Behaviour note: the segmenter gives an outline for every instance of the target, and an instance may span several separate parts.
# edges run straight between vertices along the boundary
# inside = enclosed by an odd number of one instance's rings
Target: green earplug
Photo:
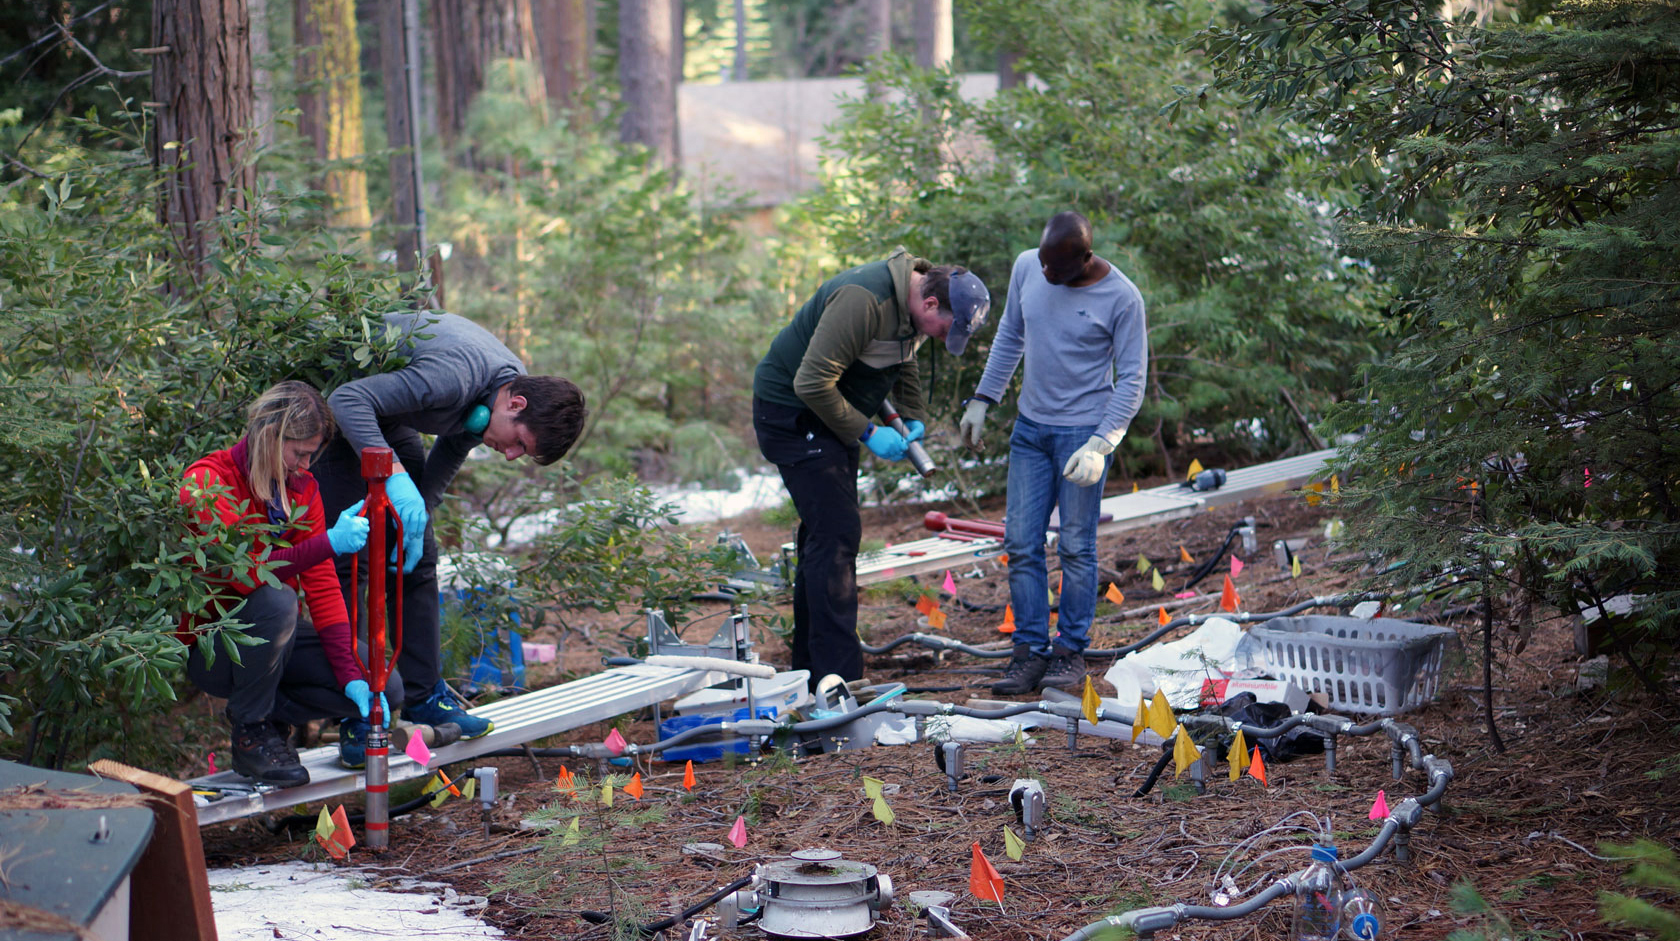
[[[491,410],[486,406],[481,404],[473,406],[464,422],[465,430],[472,434],[481,436],[487,428],[491,417]]]

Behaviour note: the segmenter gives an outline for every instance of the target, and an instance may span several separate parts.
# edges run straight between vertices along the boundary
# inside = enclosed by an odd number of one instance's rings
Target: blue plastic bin
[[[467,685],[471,690],[523,688],[527,685],[522,640],[519,632],[520,618],[517,609],[503,613],[490,610],[486,600],[489,594],[478,588],[457,588],[440,592],[440,603],[444,606],[458,606],[465,617],[475,622],[479,630],[480,652],[472,658],[470,678]],[[500,626],[504,616],[508,626],[504,628]]]
[[[705,762],[719,760],[728,752],[738,755],[748,755],[751,743],[747,737],[737,737],[732,739],[720,738],[715,741],[667,749],[662,754],[664,760]],[[748,719],[748,710],[743,706],[727,716],[720,714],[707,715],[679,716],[663,721],[660,726],[660,739],[665,739],[687,730],[706,725],[719,725],[728,720],[737,721]],[[758,718],[775,718],[777,714],[776,706],[760,706],[757,710]]]

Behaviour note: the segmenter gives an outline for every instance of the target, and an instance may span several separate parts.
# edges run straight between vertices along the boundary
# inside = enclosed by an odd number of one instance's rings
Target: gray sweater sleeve
[[[448,381],[441,371],[424,369],[422,362],[416,361],[400,370],[368,376],[341,385],[330,394],[329,403],[341,432],[358,456],[367,447],[390,447],[380,427],[380,416],[399,416],[423,412],[449,404],[451,399]],[[454,383],[454,401],[467,402],[458,383]],[[445,380],[443,389],[438,388],[440,378]]]
[[[1021,290],[1028,253],[1021,253],[1013,266],[1003,315],[999,322],[990,346],[986,365],[976,395],[995,404],[1001,402],[1010,381],[1024,354],[1024,320],[1021,302]]]
[[[1115,357],[1115,383],[1096,433],[1115,445],[1138,412],[1143,400],[1148,357],[1147,323],[1144,302],[1134,290],[1116,312],[1113,335],[1113,346]]]

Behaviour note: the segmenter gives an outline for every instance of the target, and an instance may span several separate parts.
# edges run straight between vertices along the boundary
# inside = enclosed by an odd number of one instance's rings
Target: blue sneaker
[[[367,743],[371,732],[371,723],[367,720],[359,718],[340,719],[339,728],[339,764],[347,769],[358,770],[365,768]]]
[[[405,706],[403,710],[403,717],[409,722],[422,725],[439,726],[452,723],[459,727],[461,740],[479,739],[493,730],[494,726],[491,720],[471,715],[462,706],[444,680],[440,680],[422,702]]]

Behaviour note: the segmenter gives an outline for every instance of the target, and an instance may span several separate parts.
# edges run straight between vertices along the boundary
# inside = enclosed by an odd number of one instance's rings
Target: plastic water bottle
[[[1343,878],[1336,866],[1338,854],[1333,845],[1318,844],[1311,848],[1311,865],[1295,878],[1296,899],[1291,936],[1292,941],[1335,941],[1341,926]]]
[[[1349,941],[1374,941],[1380,933],[1380,916],[1375,900],[1363,890],[1355,888],[1344,893],[1341,909],[1343,936]]]

